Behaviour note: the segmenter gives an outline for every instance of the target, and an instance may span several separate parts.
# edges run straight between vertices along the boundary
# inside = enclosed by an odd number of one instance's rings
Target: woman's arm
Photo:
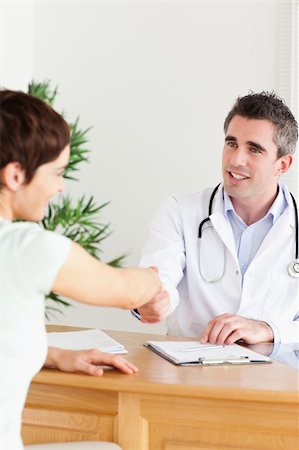
[[[162,288],[161,282],[157,274],[155,269],[126,268],[124,269],[114,268],[102,263],[92,256],[76,243],[72,242],[69,254],[65,262],[60,269],[52,285],[52,290],[62,295],[72,298],[81,302],[97,305],[118,307],[128,309],[133,309],[151,300]]]

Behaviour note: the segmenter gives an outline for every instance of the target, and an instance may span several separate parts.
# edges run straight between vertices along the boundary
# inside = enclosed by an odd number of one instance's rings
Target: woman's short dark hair
[[[285,155],[294,153],[298,136],[298,125],[293,115],[282,99],[272,92],[266,92],[264,91],[260,93],[251,93],[243,97],[238,98],[226,118],[224,124],[224,130],[226,134],[230,122],[234,116],[238,115],[250,119],[263,119],[272,122],[275,128],[273,137],[274,141],[278,147],[278,152],[277,157],[279,158]]]
[[[70,141],[70,132],[69,127],[65,120],[55,111],[43,101],[33,96],[21,92],[6,90],[0,90],[0,170],[11,162],[19,162],[25,172],[26,182],[30,182],[39,166],[48,162],[55,160]]]

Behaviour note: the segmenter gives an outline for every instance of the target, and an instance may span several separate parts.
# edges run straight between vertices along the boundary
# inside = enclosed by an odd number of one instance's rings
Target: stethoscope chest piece
[[[299,278],[299,259],[295,259],[295,260],[289,263],[288,268],[288,272],[290,276],[295,278]]]

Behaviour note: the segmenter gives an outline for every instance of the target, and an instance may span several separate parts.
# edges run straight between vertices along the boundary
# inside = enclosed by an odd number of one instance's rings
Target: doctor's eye
[[[231,148],[237,148],[238,145],[237,144],[235,141],[226,141],[227,146]]]
[[[253,153],[257,154],[261,154],[262,152],[259,148],[252,146],[251,148],[250,146],[250,151]]]

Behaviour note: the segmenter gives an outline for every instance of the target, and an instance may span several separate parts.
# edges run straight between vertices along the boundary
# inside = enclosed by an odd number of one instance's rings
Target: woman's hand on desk
[[[133,374],[138,372],[138,368],[128,361],[120,356],[107,353],[95,349],[89,350],[69,350],[51,347],[49,347],[46,361],[44,367],[48,368],[57,369],[66,372],[84,373],[95,376],[99,376],[103,375],[104,371],[101,365],[111,366],[121,371],[126,374]]]

